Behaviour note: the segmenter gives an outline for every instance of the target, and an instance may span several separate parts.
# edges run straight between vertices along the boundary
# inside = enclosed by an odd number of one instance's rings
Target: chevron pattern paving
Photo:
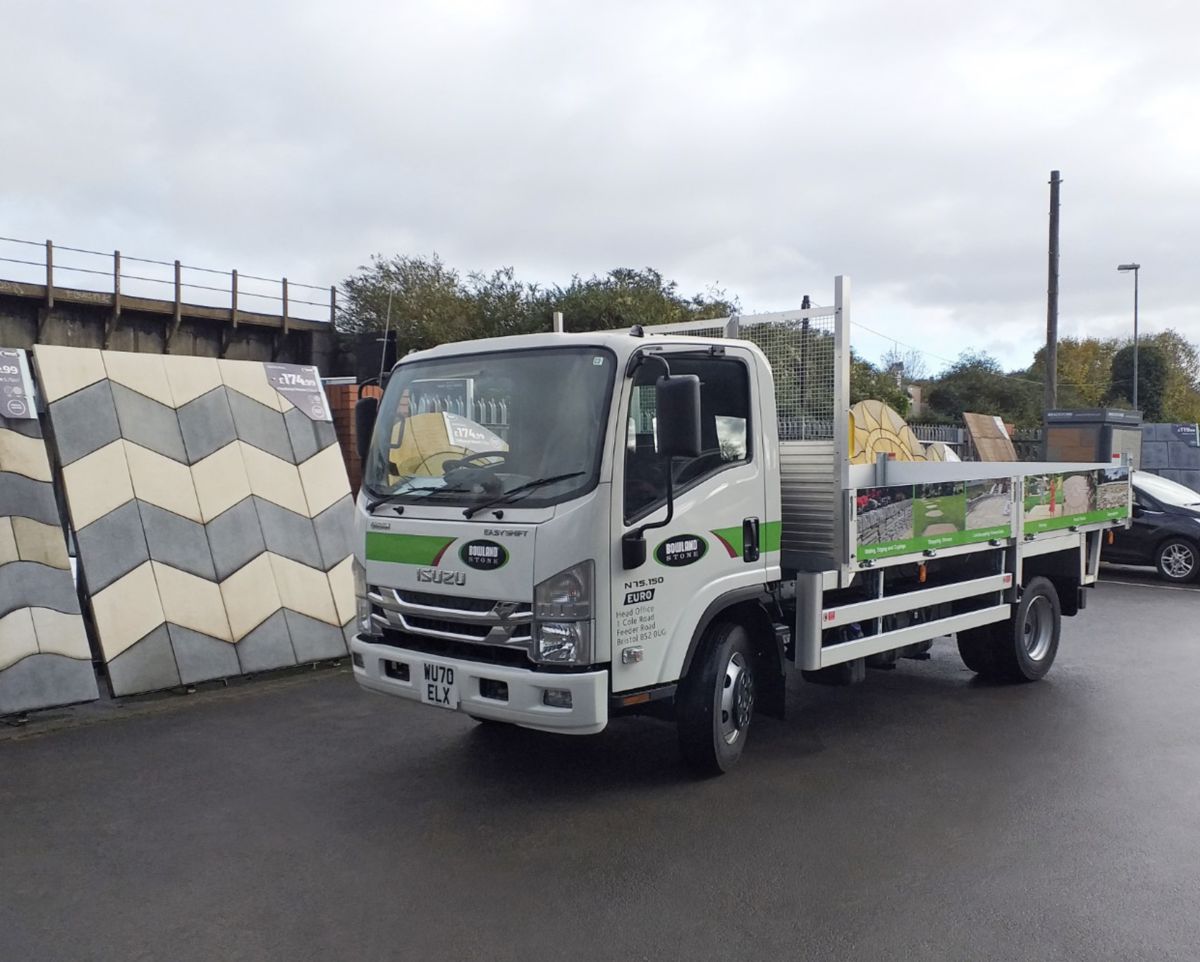
[[[70,569],[58,506],[53,492],[51,470],[39,421],[0,417],[0,715],[97,699],[98,693],[89,646]]]
[[[263,363],[37,346],[35,359],[63,470],[64,488],[99,644],[114,694],[123,695],[343,656],[354,611],[349,532],[353,514],[348,482],[332,423],[312,420],[271,386]]]

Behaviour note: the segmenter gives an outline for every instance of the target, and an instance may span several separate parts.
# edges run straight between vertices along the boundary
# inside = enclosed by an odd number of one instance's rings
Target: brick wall
[[[335,428],[350,481],[352,491],[356,494],[361,484],[361,467],[357,452],[354,411],[359,394],[358,386],[354,384],[326,384],[326,391],[332,412]],[[379,387],[369,386],[363,390],[364,395],[380,396]]]

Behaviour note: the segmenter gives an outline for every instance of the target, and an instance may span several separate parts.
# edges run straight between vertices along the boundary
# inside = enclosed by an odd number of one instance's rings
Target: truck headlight
[[[365,575],[365,568],[355,556],[352,562],[352,568],[356,601],[356,628],[362,634],[375,634],[376,630],[371,620],[371,605],[367,597],[367,587]]]
[[[535,661],[559,664],[589,664],[593,659],[592,630],[592,605],[594,574],[594,563],[589,559],[558,573],[535,587],[534,598],[534,646],[532,654]]]

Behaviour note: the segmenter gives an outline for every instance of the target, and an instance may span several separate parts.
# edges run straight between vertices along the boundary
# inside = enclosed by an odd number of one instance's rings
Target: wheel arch
[[[680,680],[686,678],[692,669],[697,654],[710,627],[719,620],[729,620],[744,625],[754,643],[756,666],[759,675],[760,703],[762,713],[782,719],[784,710],[784,683],[786,660],[783,640],[775,630],[776,621],[771,614],[772,597],[763,587],[747,587],[730,591],[713,600],[704,611],[697,623],[680,671]]]

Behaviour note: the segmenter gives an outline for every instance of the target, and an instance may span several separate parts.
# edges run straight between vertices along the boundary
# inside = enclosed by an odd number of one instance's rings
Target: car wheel
[[[1156,565],[1161,576],[1166,580],[1177,583],[1189,582],[1195,578],[1198,568],[1197,546],[1184,538],[1170,538],[1159,547],[1156,557]]]
[[[957,639],[960,655],[966,667],[988,680],[1024,682],[1038,680],[1048,672],[1056,657],[1061,633],[1061,608],[1056,589],[1048,579],[1038,576],[1029,580],[1010,619],[957,633]]]
[[[706,633],[701,659],[695,663],[680,688],[676,712],[680,747],[686,762],[697,774],[718,775],[730,770],[739,760],[746,742],[753,717],[756,692],[752,646],[745,628],[732,622],[718,622]]]

